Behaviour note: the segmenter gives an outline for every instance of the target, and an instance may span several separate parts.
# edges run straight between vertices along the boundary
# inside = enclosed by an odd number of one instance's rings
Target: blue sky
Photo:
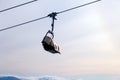
[[[88,6],[58,15],[55,24],[55,36],[54,40],[60,45],[60,50],[62,54],[63,55],[54,55],[49,53],[45,51],[44,50],[41,44],[41,42],[46,32],[51,28],[50,23],[51,25],[51,19],[49,18],[44,19],[39,21],[28,24],[9,30],[2,32],[0,32],[0,74],[3,75],[11,74],[14,75],[20,74],[29,75],[40,75],[38,74],[44,75],[48,74],[53,75],[67,75],[90,74],[120,74],[120,30],[120,22],[119,24],[120,19],[119,0],[103,0],[99,2]],[[52,12],[56,12],[76,6],[89,2],[91,2],[91,0],[60,0],[59,1],[53,0],[38,0],[38,1],[31,4],[26,5],[0,14],[0,29],[21,23],[27,21],[41,17],[45,16]],[[31,0],[12,0],[14,1],[8,0],[1,0],[0,3],[0,10],[19,4],[26,2]]]

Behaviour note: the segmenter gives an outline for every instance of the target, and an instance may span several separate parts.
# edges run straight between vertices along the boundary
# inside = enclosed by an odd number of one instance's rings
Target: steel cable
[[[9,29],[14,28],[19,26],[24,25],[29,23],[34,22],[51,16],[49,16],[50,14],[46,16],[32,20],[12,26],[11,27],[3,28],[3,29],[0,29],[0,33],[1,31],[4,31]],[[96,0],[96,1],[91,2],[75,7],[58,12],[53,12],[57,14],[60,14],[71,10],[73,10],[87,5],[93,4],[94,3],[102,0]],[[27,4],[30,3],[30,2],[26,3],[16,6],[15,7],[18,7],[28,3]],[[8,9],[4,10],[3,11],[9,10],[9,9],[12,9],[12,8],[8,8]],[[34,1],[37,1],[37,0],[34,0]],[[32,0],[31,2],[33,2]],[[13,7],[14,8],[14,7]],[[52,13],[51,13],[52,14]]]

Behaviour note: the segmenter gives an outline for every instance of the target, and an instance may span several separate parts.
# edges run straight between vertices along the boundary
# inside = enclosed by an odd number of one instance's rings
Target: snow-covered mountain
[[[20,77],[16,76],[18,77],[14,76],[0,76],[0,80],[120,80],[120,75],[81,75],[77,76],[69,76],[63,77],[49,76],[43,76],[39,77],[41,76],[37,77]]]
[[[18,78],[17,77],[9,76],[8,76],[3,76],[5,77],[0,77],[0,80],[22,80]]]
[[[20,78],[13,76],[2,76],[1,75],[0,80],[68,80],[63,78],[53,76],[49,76],[39,77],[32,77],[24,78]]]

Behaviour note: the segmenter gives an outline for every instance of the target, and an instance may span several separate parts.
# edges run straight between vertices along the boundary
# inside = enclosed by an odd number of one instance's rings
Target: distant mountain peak
[[[0,80],[21,80],[21,79],[11,76],[2,76],[4,77],[0,77]]]

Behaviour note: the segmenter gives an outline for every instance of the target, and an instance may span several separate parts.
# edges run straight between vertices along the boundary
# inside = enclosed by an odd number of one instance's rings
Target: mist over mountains
[[[67,77],[69,76],[64,77],[50,76],[46,76],[32,77],[20,77],[16,76],[18,77],[14,76],[0,76],[0,80],[120,80],[120,76],[118,75],[80,75],[78,76],[71,76]]]

